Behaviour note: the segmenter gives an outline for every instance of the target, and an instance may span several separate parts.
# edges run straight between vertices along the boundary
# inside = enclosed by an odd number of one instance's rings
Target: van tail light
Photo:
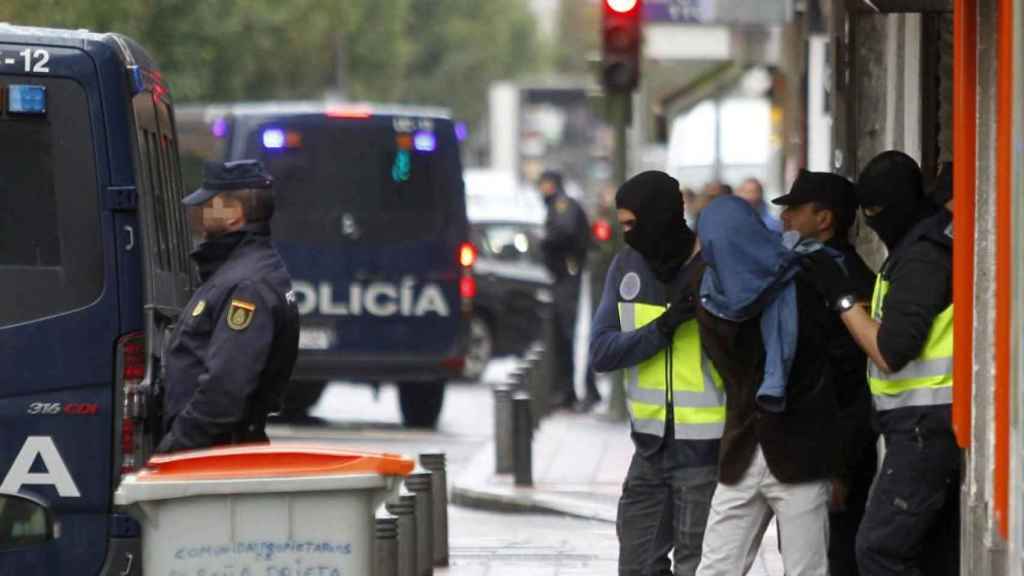
[[[471,242],[465,242],[460,245],[459,252],[459,263],[464,268],[472,268],[477,261],[478,253],[477,249]]]
[[[121,431],[121,474],[131,473],[142,465],[142,434],[144,430],[145,398],[141,388],[146,372],[146,349],[144,333],[136,332],[121,337],[118,342],[117,349],[118,378],[123,396]]]
[[[464,242],[459,246],[458,255],[458,262],[462,269],[462,273],[459,282],[459,291],[464,310],[470,310],[472,305],[472,300],[477,296],[477,285],[476,280],[472,273],[472,269],[477,260],[478,254],[477,248],[470,242]]]

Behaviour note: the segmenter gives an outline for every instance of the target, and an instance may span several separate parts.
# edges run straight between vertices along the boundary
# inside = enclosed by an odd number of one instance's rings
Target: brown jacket
[[[714,317],[702,308],[697,311],[704,350],[722,376],[727,395],[725,428],[720,449],[720,481],[725,484],[736,484],[749,466],[756,446],[760,444],[771,472],[780,482],[795,483],[828,478],[834,475],[838,462],[837,424],[838,410],[827,351],[835,326],[822,299],[801,274],[796,277],[799,334],[796,353],[787,386],[786,410],[781,413],[766,413],[755,404],[755,394],[762,380],[765,356],[758,317],[737,324]]]

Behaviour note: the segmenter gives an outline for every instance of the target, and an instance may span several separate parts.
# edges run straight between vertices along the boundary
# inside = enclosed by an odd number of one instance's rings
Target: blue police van
[[[159,385],[161,341],[192,291],[189,232],[179,203],[182,193],[172,101],[156,65],[141,47],[124,36],[0,25],[0,388],[0,574],[139,575],[139,525],[115,509],[111,498],[122,474],[139,466],[148,454],[159,402],[149,396]]]
[[[281,102],[206,108],[205,116],[213,134],[221,138],[221,159],[259,158],[275,178],[276,207],[272,237],[292,276],[302,319],[299,356],[284,411],[300,416],[316,402],[328,381],[338,379],[369,383],[394,382],[399,386],[399,403],[405,425],[435,427],[441,411],[446,381],[461,377],[464,366],[476,282],[471,272],[477,255],[469,236],[457,127],[442,109],[317,102]]]

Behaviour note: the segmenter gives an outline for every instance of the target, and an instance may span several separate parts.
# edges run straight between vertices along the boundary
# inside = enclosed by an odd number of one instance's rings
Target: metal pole
[[[421,576],[431,576],[433,572],[433,530],[432,475],[428,470],[417,468],[405,478],[406,487],[415,495],[415,510],[417,530],[417,573]]]
[[[494,407],[495,411],[494,418],[495,462],[495,474],[505,474],[513,471],[512,406],[512,391],[507,385],[501,384],[494,387]]]
[[[415,496],[403,487],[397,496],[386,502],[385,507],[388,512],[398,517],[398,576],[418,576],[417,569],[417,530],[415,512]]]
[[[375,514],[375,529],[373,555],[373,576],[398,576],[398,518],[387,512],[383,505]]]
[[[420,462],[423,467],[431,471],[433,487],[432,494],[433,512],[432,516],[433,522],[433,565],[438,566],[448,566],[449,561],[447,480],[446,473],[446,457],[444,452],[420,454]]]
[[[627,173],[627,136],[626,131],[631,112],[631,93],[616,93],[608,95],[608,100],[611,107],[610,116],[614,129],[614,181],[617,186],[625,182]],[[612,420],[619,421],[626,420],[626,405],[625,392],[618,379],[614,378],[609,401],[607,417]]]
[[[530,412],[530,406],[531,402],[529,394],[522,392],[514,394],[512,403],[514,408],[514,477],[516,486],[532,486],[533,482],[532,475],[532,446],[533,424]]]
[[[539,427],[543,412],[543,403],[545,400],[542,395],[542,380],[540,377],[540,368],[541,356],[535,350],[531,349],[524,358],[524,362],[526,367],[526,381],[525,388],[531,396],[531,412],[534,428]]]

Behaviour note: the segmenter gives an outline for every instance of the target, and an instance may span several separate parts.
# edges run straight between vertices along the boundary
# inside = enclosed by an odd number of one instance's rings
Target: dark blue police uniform
[[[163,426],[164,436],[156,451],[163,452],[200,448],[223,444],[266,441],[265,422],[268,413],[279,409],[298,353],[299,317],[288,271],[271,242],[268,223],[248,223],[240,230],[203,242],[192,254],[202,282],[182,314],[165,353],[166,379]],[[204,187],[183,200],[187,204],[201,204],[223,190],[269,187],[270,180],[258,162],[236,162],[208,172]]]

